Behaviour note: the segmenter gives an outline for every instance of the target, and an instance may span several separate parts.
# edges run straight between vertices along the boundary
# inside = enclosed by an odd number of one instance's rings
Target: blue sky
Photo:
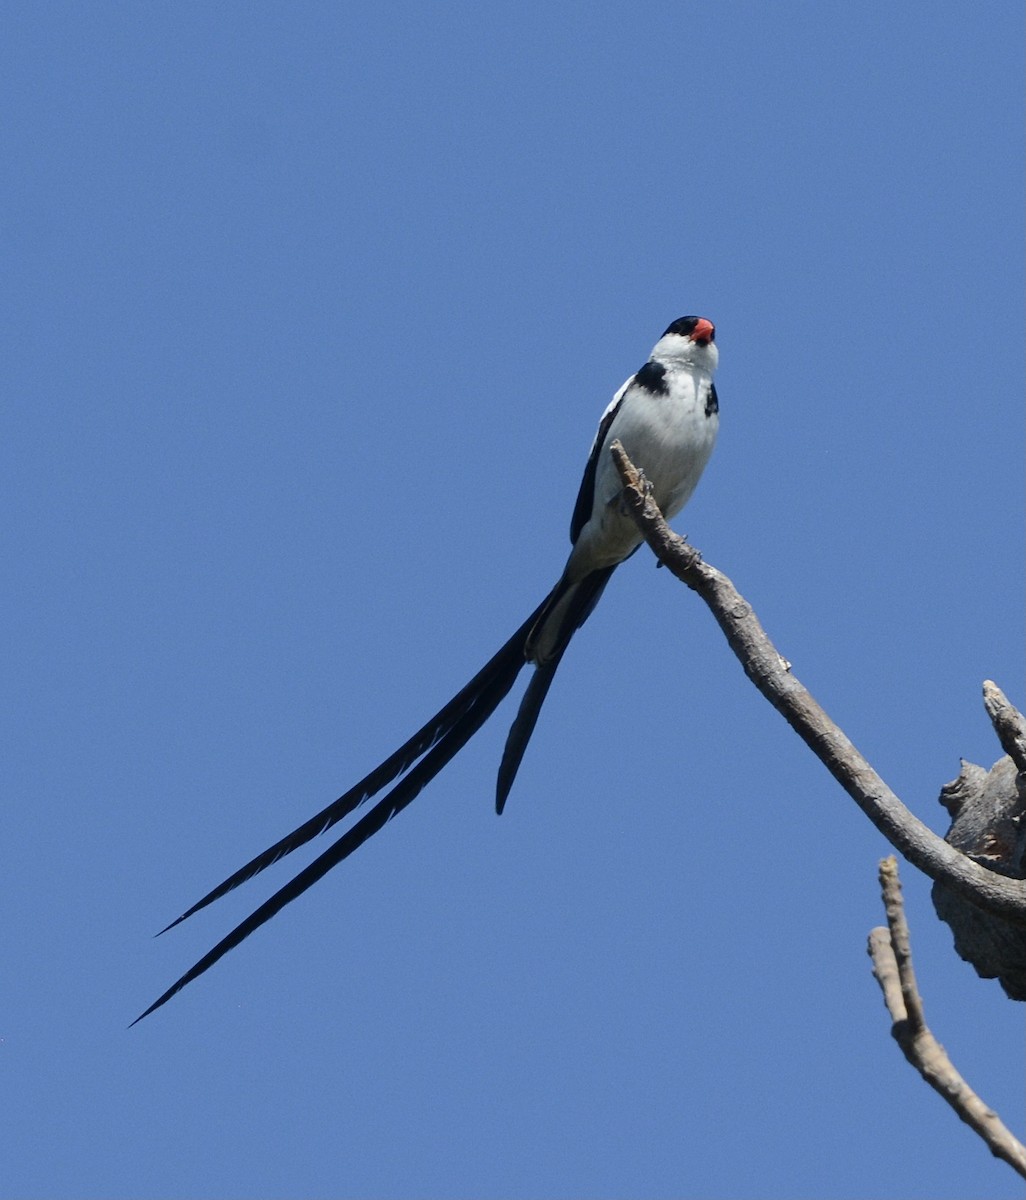
[[[3,1192],[13,1197],[1012,1197],[1020,1187],[900,1059],[864,949],[881,917],[875,863],[889,848],[748,682],[702,604],[640,553],[620,571],[563,664],[502,820],[491,803],[511,702],[417,802],[353,858],[159,1013],[127,1033],[130,1019],[310,856],[287,862],[162,939],[149,936],[225,875],[349,786],[464,683],[545,594],[561,567],[580,473],[599,414],[672,318],[700,312],[718,323],[721,441],[694,500],[675,523],[746,595],[796,672],[916,813],[943,832],[937,793],[965,758],[988,765],[999,755],[979,698],[988,676],[1023,704],[1022,16],[1006,3],[917,5],[330,5],[7,5],[4,43],[6,408],[2,443],[5,849],[1,1045],[8,1098]],[[1022,1130],[1023,1012],[955,957],[920,876],[903,871],[927,1019],[981,1095]]]

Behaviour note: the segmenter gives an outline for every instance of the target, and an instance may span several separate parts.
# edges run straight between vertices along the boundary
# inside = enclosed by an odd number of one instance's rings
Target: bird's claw
[[[637,473],[638,478],[636,486],[641,490],[646,499],[651,498],[653,491],[653,485],[645,475],[643,471],[639,469]],[[622,489],[619,495],[619,513],[624,516],[630,515],[630,510],[626,496],[626,489]]]

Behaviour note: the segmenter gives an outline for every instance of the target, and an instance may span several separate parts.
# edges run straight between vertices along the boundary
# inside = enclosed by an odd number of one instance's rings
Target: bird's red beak
[[[713,323],[706,319],[700,317],[694,329],[689,336],[692,341],[703,346],[707,345],[714,340],[715,330]]]

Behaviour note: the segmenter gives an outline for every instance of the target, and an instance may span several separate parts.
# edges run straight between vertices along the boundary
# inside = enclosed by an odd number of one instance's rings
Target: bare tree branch
[[[726,576],[703,561],[698,551],[670,529],[619,442],[612,443],[611,453],[624,485],[624,502],[649,546],[664,565],[707,603],[749,678],[795,730],[891,844],[910,862],[934,880],[941,880],[980,906],[1018,924],[1026,924],[1026,881],[1010,879],[989,871],[943,841],[904,806],[790,670],[791,666],[774,647],[751,608]]]
[[[1026,772],[1026,718],[1012,706],[1000,688],[990,680],[985,680],[983,686],[984,704],[1004,751],[1014,762],[1018,773]]]
[[[869,935],[869,953],[892,1020],[892,1034],[907,1059],[954,1110],[984,1141],[994,1156],[1006,1161],[1021,1177],[1026,1178],[1026,1149],[1003,1124],[997,1114],[982,1101],[956,1070],[945,1051],[926,1025],[912,963],[909,932],[904,910],[896,860],[893,856],[880,861],[879,876],[889,928],[877,927]]]

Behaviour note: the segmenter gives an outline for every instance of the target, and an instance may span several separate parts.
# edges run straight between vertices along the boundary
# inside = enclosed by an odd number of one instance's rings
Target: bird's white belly
[[[595,502],[591,518],[582,531],[570,561],[574,575],[622,561],[642,540],[632,517],[622,512],[619,499],[623,487],[608,449],[613,440],[620,440],[634,465],[642,471],[652,488],[653,497],[667,519],[676,515],[690,498],[711,455],[718,430],[718,414],[705,412],[710,381],[687,374],[672,380],[669,393],[642,397],[626,397],[606,436],[597,465],[595,487]]]

